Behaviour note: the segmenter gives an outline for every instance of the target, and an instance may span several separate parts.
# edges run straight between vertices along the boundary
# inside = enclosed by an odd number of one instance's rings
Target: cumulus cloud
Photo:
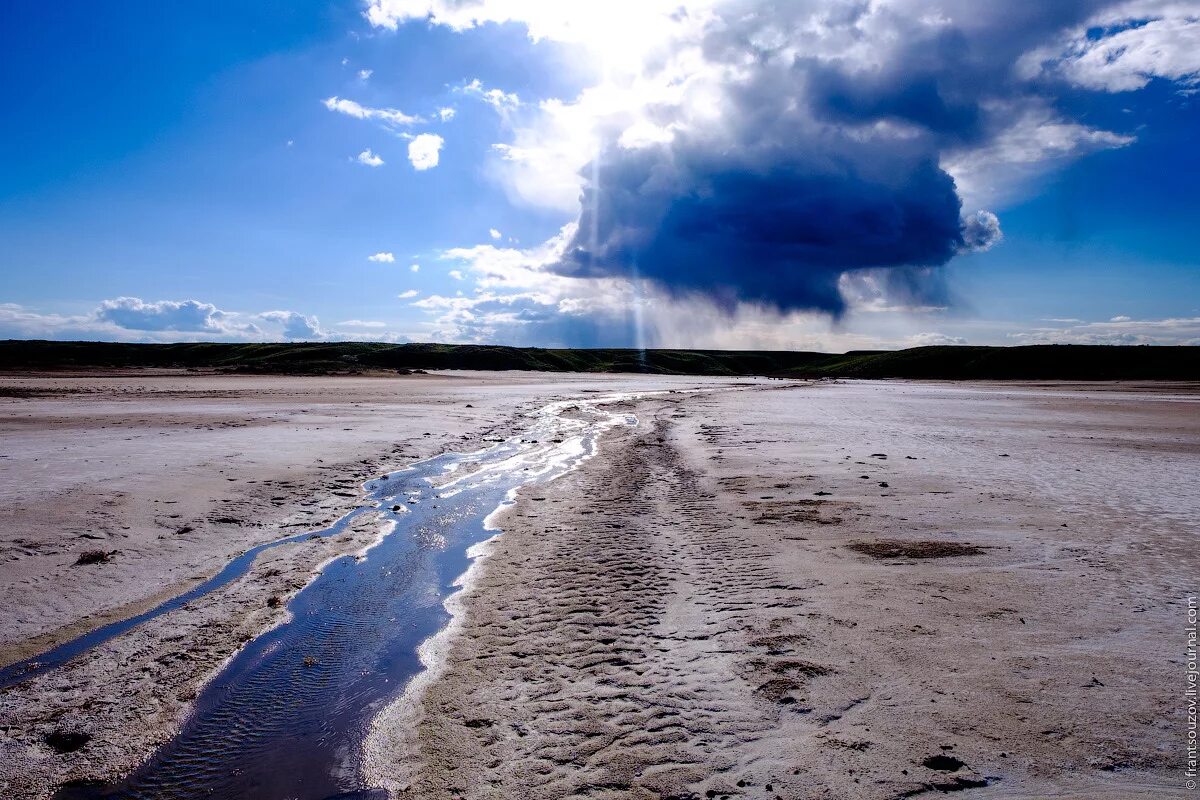
[[[136,297],[123,296],[102,301],[91,312],[75,315],[44,313],[15,304],[0,304],[0,337],[164,342],[185,341],[278,341],[288,339],[318,340],[326,337],[316,318],[293,311],[241,312],[221,309],[213,304],[196,300],[170,300],[146,301]]]
[[[963,245],[962,250],[969,252],[980,252],[988,250],[1001,241],[1003,237],[998,217],[993,213],[982,209],[966,217],[962,225],[961,233]]]
[[[600,79],[571,98],[506,99],[475,81],[462,88],[504,109],[506,140],[493,145],[495,172],[513,200],[560,211],[573,222],[542,249],[455,248],[446,255],[468,262],[482,294],[445,300],[457,326],[499,316],[525,330],[565,318],[617,320],[620,302],[653,297],[652,313],[663,320],[680,308],[705,321],[715,309],[749,332],[763,319],[787,328],[802,319],[937,313],[953,301],[940,267],[961,253],[985,250],[1002,241],[1001,219],[992,209],[1011,201],[1042,175],[1097,150],[1128,146],[1134,137],[1070,118],[1045,78],[1049,56],[1028,69],[1029,55],[1090,23],[1097,4],[1084,0],[1002,7],[952,0],[836,4],[812,1],[704,0],[682,6],[675,0],[618,0],[603,4],[529,3],[512,0],[369,0],[365,15],[374,26],[391,30],[413,20],[465,32],[488,23],[524,24],[531,40],[553,40],[594,58]],[[1186,69],[1159,64],[1153,74],[1188,82]],[[532,316],[551,306],[553,313],[535,323]],[[432,314],[441,300],[421,300]]]
[[[419,291],[414,289],[410,289],[404,291],[397,295],[398,299],[410,299],[419,296]]]
[[[396,261],[393,253],[385,251],[381,251],[369,256],[366,259],[372,262],[387,263],[393,263]]]
[[[385,163],[383,159],[376,154],[369,148],[367,148],[356,156],[357,163],[372,167],[378,167]]]
[[[332,96],[322,101],[327,109],[358,119],[379,121],[390,127],[407,127],[423,121],[420,117],[406,114],[396,109],[386,108],[375,108],[362,105],[352,100]]]
[[[325,333],[321,329],[316,317],[304,315],[294,311],[284,311],[265,311],[257,316],[263,320],[278,323],[282,326],[282,334],[284,338],[291,340],[317,340],[325,337]]]
[[[670,297],[701,293],[727,309],[740,302],[841,314],[847,309],[838,289],[840,277],[849,271],[887,269],[906,271],[940,266],[959,252],[988,248],[1000,240],[999,220],[989,211],[963,218],[961,197],[947,160],[965,175],[986,161],[1031,160],[1029,140],[1065,154],[1084,150],[1089,136],[1099,147],[1118,143],[1097,131],[1042,117],[1032,133],[988,151],[1020,114],[1037,104],[1013,90],[1007,77],[1015,60],[1032,45],[1029,30],[1044,36],[1082,18],[1080,10],[1025,10],[1019,31],[1003,16],[950,1],[930,7],[902,2],[837,8],[818,3],[768,4],[754,0],[696,3],[681,11],[675,3],[625,3],[592,12],[561,4],[527,4],[490,0],[374,0],[365,13],[374,26],[394,28],[408,20],[423,20],[462,31],[491,22],[524,23],[531,37],[575,44],[602,56],[606,79],[570,100],[546,99],[512,128],[512,138],[495,146],[515,196],[576,210],[577,232],[550,270],[564,276],[649,280]],[[521,103],[474,80],[462,88],[500,107]]]
[[[414,273],[420,272],[420,266],[417,262],[410,265],[409,270]]]
[[[456,109],[452,107],[442,107],[437,110],[438,117],[441,121],[446,122],[452,120],[456,114]]]
[[[95,312],[96,319],[130,330],[151,331],[220,332],[225,329],[229,315],[209,303],[204,303],[194,300],[145,302],[135,297],[121,297],[103,301]]]
[[[495,228],[489,228],[489,236],[494,240],[499,240],[502,236],[501,232]]]
[[[414,169],[421,171],[428,170],[438,166],[440,158],[439,154],[444,144],[444,138],[435,134],[424,133],[413,137],[408,146],[408,157]]]
[[[705,144],[649,151],[607,152],[605,176],[599,186],[585,186],[579,228],[556,271],[581,277],[620,276],[651,279],[672,292],[706,292],[728,305],[740,300],[774,305],[782,309],[818,309],[840,314],[844,305],[836,286],[840,275],[850,269],[944,264],[962,245],[960,205],[952,179],[924,157],[904,158],[897,153],[883,162],[853,146],[823,153],[804,151],[773,152],[763,159],[726,158],[726,152]],[[734,148],[744,153],[751,145],[747,138]]]

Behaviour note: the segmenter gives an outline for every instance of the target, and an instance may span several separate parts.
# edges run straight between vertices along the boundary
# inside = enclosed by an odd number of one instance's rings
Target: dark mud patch
[[[965,763],[955,757],[943,754],[938,754],[927,758],[922,761],[922,766],[935,771],[952,772],[956,772],[966,766]]]
[[[87,390],[73,388],[45,386],[13,386],[0,386],[0,398],[22,398],[20,399],[50,397],[79,393]]]
[[[987,778],[974,775],[948,775],[924,783],[920,786],[897,796],[897,800],[934,794],[945,794],[990,786],[997,778]],[[966,763],[951,755],[943,753],[930,756],[921,761],[921,766],[933,771],[943,773],[956,773],[964,770],[971,773],[971,769]]]
[[[948,781],[938,781],[927,783],[916,789],[897,795],[897,800],[935,794],[944,794],[991,786],[992,780],[981,778],[956,777]]]
[[[906,558],[917,559],[928,559],[980,555],[984,553],[984,548],[970,544],[929,540],[917,541],[910,541],[890,539],[880,539],[867,541],[855,541],[846,545],[848,549],[878,559]]]
[[[78,731],[56,730],[45,735],[44,742],[57,753],[62,754],[74,752],[85,746],[92,738],[90,734]]]

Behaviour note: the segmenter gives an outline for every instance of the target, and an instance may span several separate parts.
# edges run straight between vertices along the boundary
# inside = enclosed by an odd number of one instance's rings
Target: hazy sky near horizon
[[[359,0],[214,3],[7,3],[0,12],[0,77],[5,99],[0,136],[0,338],[178,341],[347,340],[482,342],[546,346],[647,346],[842,350],[940,343],[1001,344],[1055,342],[1200,344],[1200,16],[1193,2],[1152,1],[1004,4],[943,0],[745,0],[554,2],[535,0]]]

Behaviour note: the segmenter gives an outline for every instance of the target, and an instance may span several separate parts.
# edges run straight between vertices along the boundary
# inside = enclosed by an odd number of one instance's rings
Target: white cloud
[[[410,272],[416,273],[420,271],[420,265],[417,263],[412,263],[409,268]]]
[[[369,256],[367,260],[374,262],[387,263],[393,263],[396,261],[393,253],[385,251],[381,251]]]
[[[490,23],[518,22],[525,25],[533,41],[545,39],[581,46],[595,54],[605,54],[613,67],[642,58],[670,32],[671,27],[681,19],[688,20],[703,16],[714,0],[691,0],[684,15],[679,12],[681,6],[678,0],[609,0],[603,3],[544,2],[540,0],[369,0],[365,16],[372,25],[392,30],[409,20],[423,20],[459,31]]]
[[[967,344],[967,339],[960,336],[950,336],[945,334],[934,332],[922,332],[907,337],[906,345],[913,347],[954,345],[963,345]]]
[[[444,144],[444,138],[435,134],[424,133],[416,136],[408,143],[408,157],[414,169],[424,171],[439,166],[439,153]]]
[[[136,340],[143,337],[136,337],[126,330],[113,325],[99,325],[93,317],[38,312],[15,303],[0,303],[0,339],[96,340]]]
[[[524,289],[542,287],[564,295],[569,294],[568,289],[577,281],[547,272],[544,268],[558,260],[576,228],[573,223],[563,227],[557,236],[537,247],[526,249],[511,248],[485,244],[464,248],[452,248],[442,253],[442,259],[458,262],[466,266],[479,284],[485,288]]]
[[[373,75],[373,70],[369,69],[363,69],[358,71],[358,78],[362,81],[367,81]]]
[[[135,297],[120,297],[115,299],[103,301],[95,312],[96,319],[130,330],[153,331],[209,332],[217,333],[229,330],[229,315],[209,303],[204,303],[194,300],[145,302]]]
[[[315,340],[325,338],[326,334],[321,330],[317,318],[313,316],[307,316],[294,311],[286,311],[280,310],[260,313],[256,316],[263,320],[279,323],[282,327],[282,337],[291,340]]]
[[[479,79],[475,78],[459,89],[462,93],[478,97],[501,113],[517,108],[522,104],[517,93],[508,92],[495,88],[487,89]]]
[[[1200,86],[1200,15],[1194,2],[1178,2],[1174,0],[1137,0],[1109,7],[1099,12],[1084,24],[1067,32],[1055,45],[1036,49],[1022,58],[1018,65],[1018,73],[1026,77],[1049,73],[1057,75],[1079,87],[1110,92],[1122,92],[1140,89],[1156,78],[1179,82],[1185,87]]]
[[[713,94],[703,87],[691,87],[708,67],[696,49],[699,34],[711,17],[715,0],[695,0],[681,14],[678,0],[610,0],[604,3],[554,3],[525,0],[370,0],[365,15],[372,25],[393,30],[406,21],[419,20],[461,31],[489,23],[513,22],[525,25],[532,41],[549,40],[570,45],[576,54],[601,66],[608,79],[571,100],[547,99],[530,108],[529,118],[513,129],[511,139],[493,146],[498,160],[492,168],[514,198],[528,204],[567,211],[577,211],[582,180],[578,172],[594,155],[600,128],[616,125],[633,129],[625,140],[629,145],[665,135],[661,131],[649,137],[645,134],[654,126],[652,105],[665,114],[687,94],[697,108],[713,108]],[[514,93],[486,87],[476,78],[460,90],[480,97],[505,115],[527,105]],[[675,55],[659,68],[648,67],[652,55]]]
[[[670,143],[674,139],[676,129],[674,125],[660,126],[643,119],[634,122],[624,129],[618,139],[618,143],[620,147],[631,150],[645,148],[653,145]]]
[[[357,328],[366,328],[377,329],[387,327],[387,323],[380,321],[351,319],[334,323],[338,326]]]
[[[384,160],[369,148],[367,148],[356,156],[357,163],[372,167],[378,167],[384,164]]]
[[[408,299],[413,298],[419,295],[419,291],[414,289],[409,289],[397,295],[398,299]]]
[[[495,228],[489,228],[489,236],[494,240],[499,240],[502,236],[501,232]]]
[[[985,206],[1003,204],[1024,193],[1029,184],[1045,173],[1090,153],[1127,146],[1135,141],[1135,137],[1108,131],[1065,120],[1051,109],[1039,103],[1016,108],[1011,103],[991,103],[985,109],[994,118],[1008,120],[994,137],[977,146],[949,151],[943,155],[941,166],[953,177],[966,206]]]
[[[456,109],[452,107],[442,107],[437,110],[437,114],[440,120],[444,122],[452,120],[456,114]]]
[[[964,252],[983,252],[989,250],[1002,240],[1003,236],[998,217],[990,211],[981,210],[966,216],[961,227]]]
[[[364,106],[354,101],[333,96],[322,101],[329,110],[359,119],[379,121],[394,127],[407,127],[423,121],[420,117],[409,115],[396,109],[386,108],[375,108]]]
[[[455,280],[463,280],[465,276],[461,270],[454,269],[447,272],[448,276]]]
[[[0,337],[162,342],[191,341],[278,341],[288,339],[320,339],[326,337],[316,318],[292,311],[240,312],[221,309],[210,303],[194,300],[172,300],[146,301],[136,297],[120,297],[102,301],[90,313],[75,315],[43,313],[14,304],[0,304]]]
[[[1043,327],[1010,333],[1009,338],[1021,344],[1114,344],[1137,345],[1200,345],[1200,317],[1182,318],[1147,319],[1141,320],[1122,315],[1103,322],[1082,322],[1067,324],[1058,328]]]

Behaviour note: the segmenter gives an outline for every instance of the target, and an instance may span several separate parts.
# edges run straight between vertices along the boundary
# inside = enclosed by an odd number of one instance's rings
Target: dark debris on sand
[[[87,550],[80,553],[77,558],[75,565],[87,565],[101,563],[107,563],[116,555],[117,551],[93,550]]]
[[[851,542],[847,546],[850,550],[878,559],[903,558],[924,559],[979,555],[985,551],[977,545],[928,540],[920,541],[909,541],[890,539],[878,539],[876,540]]]

